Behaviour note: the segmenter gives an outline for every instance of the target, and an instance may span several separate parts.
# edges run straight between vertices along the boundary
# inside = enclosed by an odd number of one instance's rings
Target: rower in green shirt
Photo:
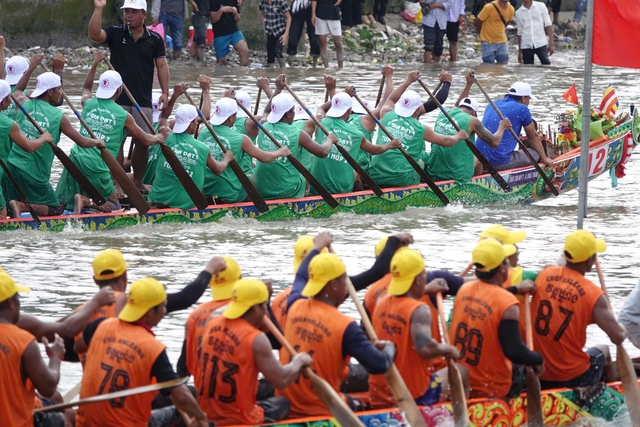
[[[408,90],[409,86],[420,78],[421,74],[417,71],[411,71],[405,82],[393,91],[381,110],[382,118],[381,122],[392,136],[400,140],[404,149],[415,161],[424,166],[425,140],[434,144],[446,146],[451,146],[461,139],[467,138],[467,133],[463,130],[452,136],[444,136],[436,133],[429,127],[421,124],[417,119],[422,102],[419,95],[414,90]],[[378,156],[373,157],[370,166],[370,176],[377,184],[383,187],[404,187],[417,184],[421,181],[418,174],[399,150],[390,150]],[[384,145],[390,141],[384,132],[379,132],[376,142],[377,145]]]
[[[151,135],[145,132],[137,125],[133,116],[115,102],[122,92],[122,79],[118,72],[110,70],[105,71],[99,78],[99,86],[94,97],[92,93],[93,82],[98,64],[106,57],[105,52],[99,49],[94,56],[94,61],[84,82],[82,102],[82,117],[96,136],[104,140],[107,148],[114,157],[118,156],[123,142],[126,136],[125,128],[140,142],[148,147],[165,140],[163,134]],[[71,159],[106,200],[103,205],[96,205],[89,197],[69,172],[65,169],[62,173],[56,189],[56,196],[67,211],[73,209],[74,214],[81,214],[83,209],[88,207],[104,212],[109,212],[120,209],[120,205],[109,167],[105,163],[98,148],[83,149],[76,145],[72,148],[69,156]],[[80,126],[80,134],[88,137],[89,133],[84,126]]]
[[[31,206],[38,215],[47,216],[59,215],[62,211],[57,198],[50,182],[54,154],[52,149],[48,144],[31,153],[26,151],[17,144],[12,147],[7,163],[9,169],[16,179]],[[61,80],[59,76],[52,72],[45,72],[38,76],[35,90],[31,94],[29,100],[20,90],[16,88],[16,97],[25,109],[44,131],[48,131],[53,138],[53,143],[58,145],[61,132],[84,149],[95,147],[106,148],[105,143],[100,139],[93,139],[82,136],[73,126],[66,115],[58,108],[62,103]],[[20,217],[21,213],[27,209],[12,185],[2,187],[14,217]],[[24,114],[20,114],[17,122],[24,135],[30,140],[37,140],[41,135]],[[60,72],[65,59],[60,56],[56,55],[51,63],[52,69]]]
[[[29,62],[25,57],[17,55],[9,58],[5,66],[6,75],[5,80],[11,87],[11,93],[14,94],[17,88],[24,92],[33,71],[37,68],[45,56],[41,53],[33,54]],[[4,110],[0,113],[5,115],[12,120],[17,120],[19,110],[12,101],[6,110]],[[4,62],[0,61],[0,65]]]
[[[236,158],[242,158],[245,153],[263,163],[271,163],[279,157],[285,157],[291,154],[287,147],[283,147],[275,151],[264,151],[254,145],[249,137],[234,130],[233,125],[236,120],[237,112],[237,103],[233,98],[225,97],[216,102],[213,115],[210,120],[213,130],[227,150],[231,151]],[[215,199],[221,203],[235,203],[247,200],[247,194],[234,172],[229,167],[223,172],[218,175],[207,169],[204,182],[204,197]],[[209,130],[205,128],[200,133],[198,140],[204,142],[209,148],[211,154],[215,160],[221,161],[223,157],[223,152]],[[247,176],[255,182],[252,169]]]

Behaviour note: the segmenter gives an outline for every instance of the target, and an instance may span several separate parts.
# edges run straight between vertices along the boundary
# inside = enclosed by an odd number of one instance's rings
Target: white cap
[[[10,58],[5,65],[6,76],[6,80],[9,85],[16,85],[25,72],[29,69],[29,61],[25,57],[16,55]]]
[[[283,94],[279,94],[272,98],[271,103],[271,113],[268,115],[267,120],[270,123],[276,123],[280,121],[284,115],[294,107],[295,103],[294,98],[289,94],[285,93]]]
[[[163,104],[159,102],[161,94],[157,93],[153,93],[152,96],[152,110],[153,122],[155,123],[159,122],[159,119],[163,109]]]
[[[295,105],[295,115],[293,121],[304,120],[308,120],[311,118],[310,117],[307,113],[303,108],[303,107],[299,105]]]
[[[531,86],[529,84],[522,82],[514,82],[511,86],[507,94],[517,96],[528,96],[533,100],[537,100],[532,94]]]
[[[52,72],[45,72],[38,76],[36,80],[36,87],[30,95],[30,98],[37,98],[48,90],[57,88],[61,86],[61,78],[56,74]]]
[[[479,109],[479,104],[473,99],[469,97],[465,98],[460,102],[459,107],[466,107],[471,109],[478,113]]]
[[[336,118],[343,116],[348,110],[352,108],[352,100],[350,95],[344,92],[340,92],[333,97],[331,101],[331,107],[326,114],[327,117],[331,117]]]
[[[238,106],[236,102],[232,98],[224,97],[216,102],[214,109],[214,113],[210,120],[211,124],[215,125],[219,125],[223,123],[231,116],[237,113]]]
[[[0,102],[2,102],[6,97],[10,95],[11,91],[11,87],[8,82],[4,80],[0,80]]]
[[[109,99],[113,97],[122,84],[122,79],[119,73],[115,71],[111,70],[107,70],[100,76],[99,81],[99,86],[96,92],[96,97],[102,99]]]
[[[120,9],[140,9],[145,11],[146,13],[147,9],[147,4],[145,0],[125,0],[123,5]]]
[[[247,110],[251,111],[251,99],[249,93],[243,90],[235,91],[235,96],[236,100],[244,106]],[[241,118],[249,116],[242,110],[239,105],[236,105],[237,109],[237,117]]]
[[[183,105],[178,107],[175,113],[175,123],[172,130],[175,134],[183,133],[189,126],[198,116],[196,107],[189,105]]]
[[[368,114],[359,102],[354,102],[352,108],[352,112],[355,114]],[[372,108],[370,104],[367,100],[360,98],[361,100],[368,109]]]
[[[395,105],[394,109],[395,113],[403,117],[408,117],[412,116],[422,103],[422,101],[419,95],[416,91],[412,90],[406,90],[403,94],[399,100]]]

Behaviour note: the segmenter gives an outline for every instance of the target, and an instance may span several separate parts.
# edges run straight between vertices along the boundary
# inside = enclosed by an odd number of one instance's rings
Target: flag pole
[[[590,137],[591,109],[592,59],[593,24],[594,12],[594,0],[588,0],[587,5],[587,23],[585,37],[585,61],[584,72],[583,93],[582,97],[583,101],[582,120],[580,161],[579,190],[577,228],[582,230],[584,219],[587,213],[587,191],[589,171],[589,149]]]

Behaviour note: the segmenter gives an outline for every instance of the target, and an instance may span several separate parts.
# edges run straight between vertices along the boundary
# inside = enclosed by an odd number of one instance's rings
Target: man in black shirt
[[[312,15],[311,19],[312,23],[315,27],[315,31],[319,38],[320,52],[324,67],[328,69],[328,53],[327,49],[328,41],[327,36],[332,35],[336,51],[337,60],[339,69],[343,67],[343,49],[341,37],[341,31],[340,10],[339,6],[342,0],[312,0]]]
[[[124,9],[124,25],[101,28],[102,11],[106,5],[107,0],[94,0],[94,11],[89,24],[89,37],[95,42],[107,45],[111,52],[111,61],[114,67],[120,74],[124,83],[129,89],[145,115],[151,123],[152,115],[152,91],[154,72],[154,65],[157,70],[158,79],[162,93],[158,102],[164,105],[168,105],[169,77],[169,69],[167,64],[164,41],[158,33],[148,30],[144,24],[147,7],[145,0],[125,0]],[[134,171],[134,183],[139,189],[148,190],[142,182],[148,159],[148,148],[132,138],[133,150],[132,164]],[[132,114],[138,125],[143,129],[148,128],[142,118],[124,92],[116,101],[120,105],[127,111]]]
[[[288,60],[291,66],[294,57],[297,53],[298,44],[302,36],[305,23],[307,27],[307,33],[309,40],[310,50],[313,60],[313,67],[316,67],[317,60],[320,55],[320,50],[318,38],[315,32],[315,28],[311,21],[311,0],[293,0],[291,7],[291,11],[292,21],[290,30],[287,50]]]
[[[237,27],[237,23],[241,18],[239,13],[239,9],[241,2],[237,0],[212,0],[211,5],[211,21],[213,26],[214,38],[214,44],[217,61],[221,64],[226,65],[227,61],[227,57],[230,51],[229,46],[233,46],[240,57],[240,65],[245,66],[249,64],[249,53],[247,44],[242,33]]]

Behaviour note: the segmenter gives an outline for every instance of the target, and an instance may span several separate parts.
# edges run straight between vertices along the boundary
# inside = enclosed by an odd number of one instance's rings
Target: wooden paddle
[[[325,380],[319,377],[311,368],[307,367],[303,369],[303,374],[310,380],[312,388],[338,422],[343,427],[365,427],[362,422],[347,405],[342,398]],[[293,357],[298,353],[295,350],[278,329],[271,321],[268,316],[264,316],[264,322],[268,329],[272,334]]]
[[[258,115],[260,100],[262,92],[262,88],[259,88],[254,109],[254,115]]]
[[[176,176],[191,199],[196,207],[200,210],[206,209],[208,203],[201,190],[195,183],[170,147],[163,143],[159,143],[163,155],[171,167]],[[157,133],[152,124],[143,112],[141,108],[125,84],[122,83],[123,90],[138,112],[149,129],[151,134],[156,135]],[[104,60],[110,70],[115,70],[108,58]]]
[[[106,201],[100,193],[91,183],[78,167],[73,162],[62,149],[52,142],[47,142],[56,156],[67,170],[94,202],[99,205],[104,204]],[[12,99],[17,106],[37,130],[41,135],[45,132],[34,119],[18,101],[12,93],[11,95]]]
[[[76,384],[73,388],[63,395],[63,402],[65,403],[69,403],[79,394],[82,384],[81,380],[80,382]]]
[[[383,75],[380,83],[375,105],[376,108],[379,104],[381,100],[385,83],[385,76]]]
[[[384,375],[394,398],[400,410],[404,412],[410,426],[415,427],[426,427],[426,422],[416,403],[398,370],[394,362]],[[369,338],[373,342],[379,341],[377,335],[363,305],[358,297],[357,292],[349,277],[347,275],[347,289],[362,319],[362,323]]]
[[[186,383],[189,377],[184,377],[160,383],[152,384],[131,389],[123,390],[111,393],[98,395],[82,399],[75,402],[68,402],[34,409],[34,412],[46,412],[57,411],[72,407],[76,407],[110,400],[123,398],[129,396],[157,391],[167,388],[177,387]]]
[[[560,194],[549,178],[540,167],[526,147],[522,141],[512,128],[508,129],[515,140],[516,140],[521,150],[525,152],[525,153],[536,170],[550,190],[556,197]],[[474,75],[474,81],[485,97],[497,114],[501,120],[504,119],[504,115],[502,113],[497,107],[491,98]]]
[[[310,185],[314,187],[331,208],[335,208],[339,206],[338,202],[324,186],[312,175],[310,171],[305,168],[299,160],[290,154],[287,158],[292,165],[306,178]],[[281,148],[282,146],[274,137],[263,125],[240,101],[236,99],[237,104],[249,117],[269,139],[273,142],[276,147]]]
[[[513,190],[510,186],[490,162],[486,158],[469,138],[466,138],[465,141],[468,147],[484,167],[505,192],[510,192]],[[431,99],[458,132],[461,130],[456,121],[451,117],[431,91],[430,91],[428,87],[422,80],[418,80],[419,83],[428,94]]]
[[[433,180],[426,172],[406,151],[402,146],[398,149],[404,156],[418,174],[427,184],[444,205],[450,204],[450,201]],[[358,95],[352,96],[360,103],[363,108],[390,140],[395,139],[377,117],[373,114],[359,97]]]
[[[128,196],[130,200],[137,209],[139,213],[144,214],[150,210],[150,206],[147,201],[127,175],[123,168],[109,150],[105,147],[100,149],[100,153],[103,160],[117,181]],[[63,89],[61,89],[62,96],[87,132],[91,138],[98,139],[98,138],[78,111]],[[40,64],[45,71],[49,71],[48,67],[42,61]]]
[[[265,212],[269,211],[269,207],[258,191],[255,186],[244,172],[238,163],[235,159],[228,163],[229,165],[247,194],[249,199],[255,206],[259,212]],[[212,136],[219,146],[223,153],[227,153],[227,149],[217,135],[209,122],[200,109],[198,109],[190,95],[185,90],[184,94],[187,99],[197,110],[199,116]]]
[[[527,409],[527,423],[529,427],[544,427],[544,418],[541,399],[541,388],[539,380],[532,367],[528,366],[526,370]],[[525,323],[526,325],[526,339],[529,350],[534,351],[533,340],[533,332],[531,316],[530,299],[530,295],[527,291],[524,296]]]
[[[470,427],[470,421],[467,406],[464,388],[460,372],[453,359],[447,357],[448,367],[448,377],[450,385],[452,406],[454,414],[454,427]],[[437,292],[436,297],[437,307],[442,329],[442,335],[444,343],[450,346],[450,342],[444,310],[442,294]]]
[[[334,144],[343,157],[352,167],[356,171],[360,177],[379,198],[384,194],[381,189],[370,177],[344,147],[338,144]],[[307,113],[311,118],[319,129],[320,129],[327,135],[329,134],[328,130],[321,123],[317,118],[306,106],[292,90],[285,81],[285,87],[293,97]]]
[[[2,168],[14,187],[20,198],[22,203],[24,203],[31,215],[35,223],[39,226],[42,224],[37,214],[32,207],[26,197],[15,178],[8,168],[5,162],[0,158],[0,167]]]
[[[470,272],[474,265],[473,263],[469,263],[465,268],[464,271],[463,269],[459,275],[460,276],[464,277]]]
[[[632,362],[627,352],[621,343],[616,346],[617,352],[616,361],[624,392],[625,399],[630,417],[633,427],[640,427],[640,387],[638,384],[637,376]],[[601,287],[606,298],[609,309],[611,311],[611,305],[599,259],[596,254],[595,263]]]

